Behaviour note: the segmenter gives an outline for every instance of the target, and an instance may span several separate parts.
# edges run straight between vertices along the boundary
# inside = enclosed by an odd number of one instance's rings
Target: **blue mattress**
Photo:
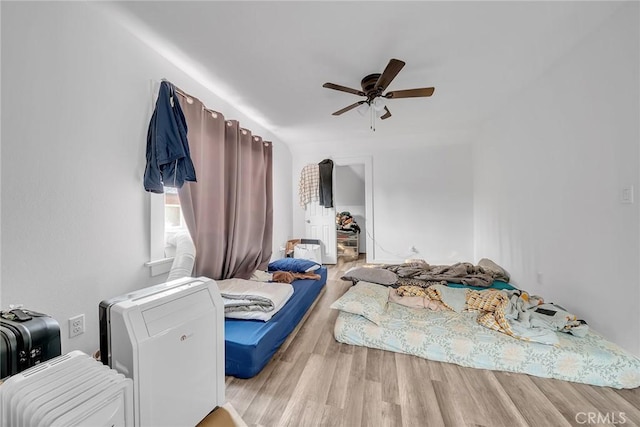
[[[258,374],[267,363],[304,316],[307,310],[313,303],[326,283],[327,277],[327,267],[322,267],[315,272],[322,277],[318,280],[297,280],[292,283],[294,293],[284,307],[268,321],[225,319],[225,374],[239,378],[250,378]]]

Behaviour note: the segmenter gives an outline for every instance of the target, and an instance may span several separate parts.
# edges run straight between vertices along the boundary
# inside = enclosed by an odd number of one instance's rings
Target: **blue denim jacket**
[[[144,186],[146,191],[157,193],[164,193],[163,186],[180,188],[187,181],[196,181],[195,170],[191,159],[187,136],[187,126],[185,118],[175,93],[175,88],[171,83],[164,81],[161,83],[155,109],[151,118],[148,129],[146,153],[146,166],[144,176]]]

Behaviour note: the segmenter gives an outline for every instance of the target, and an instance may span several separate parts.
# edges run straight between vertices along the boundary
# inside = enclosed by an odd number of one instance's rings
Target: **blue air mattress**
[[[327,276],[326,267],[322,267],[315,272],[322,277],[318,280],[297,280],[292,283],[295,292],[281,310],[268,321],[225,319],[225,374],[239,378],[250,378],[259,373],[286,339],[295,328],[326,284]]]

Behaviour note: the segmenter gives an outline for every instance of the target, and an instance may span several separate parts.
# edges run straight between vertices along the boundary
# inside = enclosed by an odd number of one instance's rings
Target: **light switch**
[[[634,187],[633,185],[629,185],[622,188],[621,193],[620,202],[624,204],[633,204],[634,202]]]

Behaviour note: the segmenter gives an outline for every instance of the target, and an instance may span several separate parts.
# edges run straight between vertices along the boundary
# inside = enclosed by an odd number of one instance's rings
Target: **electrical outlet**
[[[79,315],[75,316],[68,319],[69,327],[69,338],[72,338],[82,334],[85,332],[85,317],[83,313]]]

